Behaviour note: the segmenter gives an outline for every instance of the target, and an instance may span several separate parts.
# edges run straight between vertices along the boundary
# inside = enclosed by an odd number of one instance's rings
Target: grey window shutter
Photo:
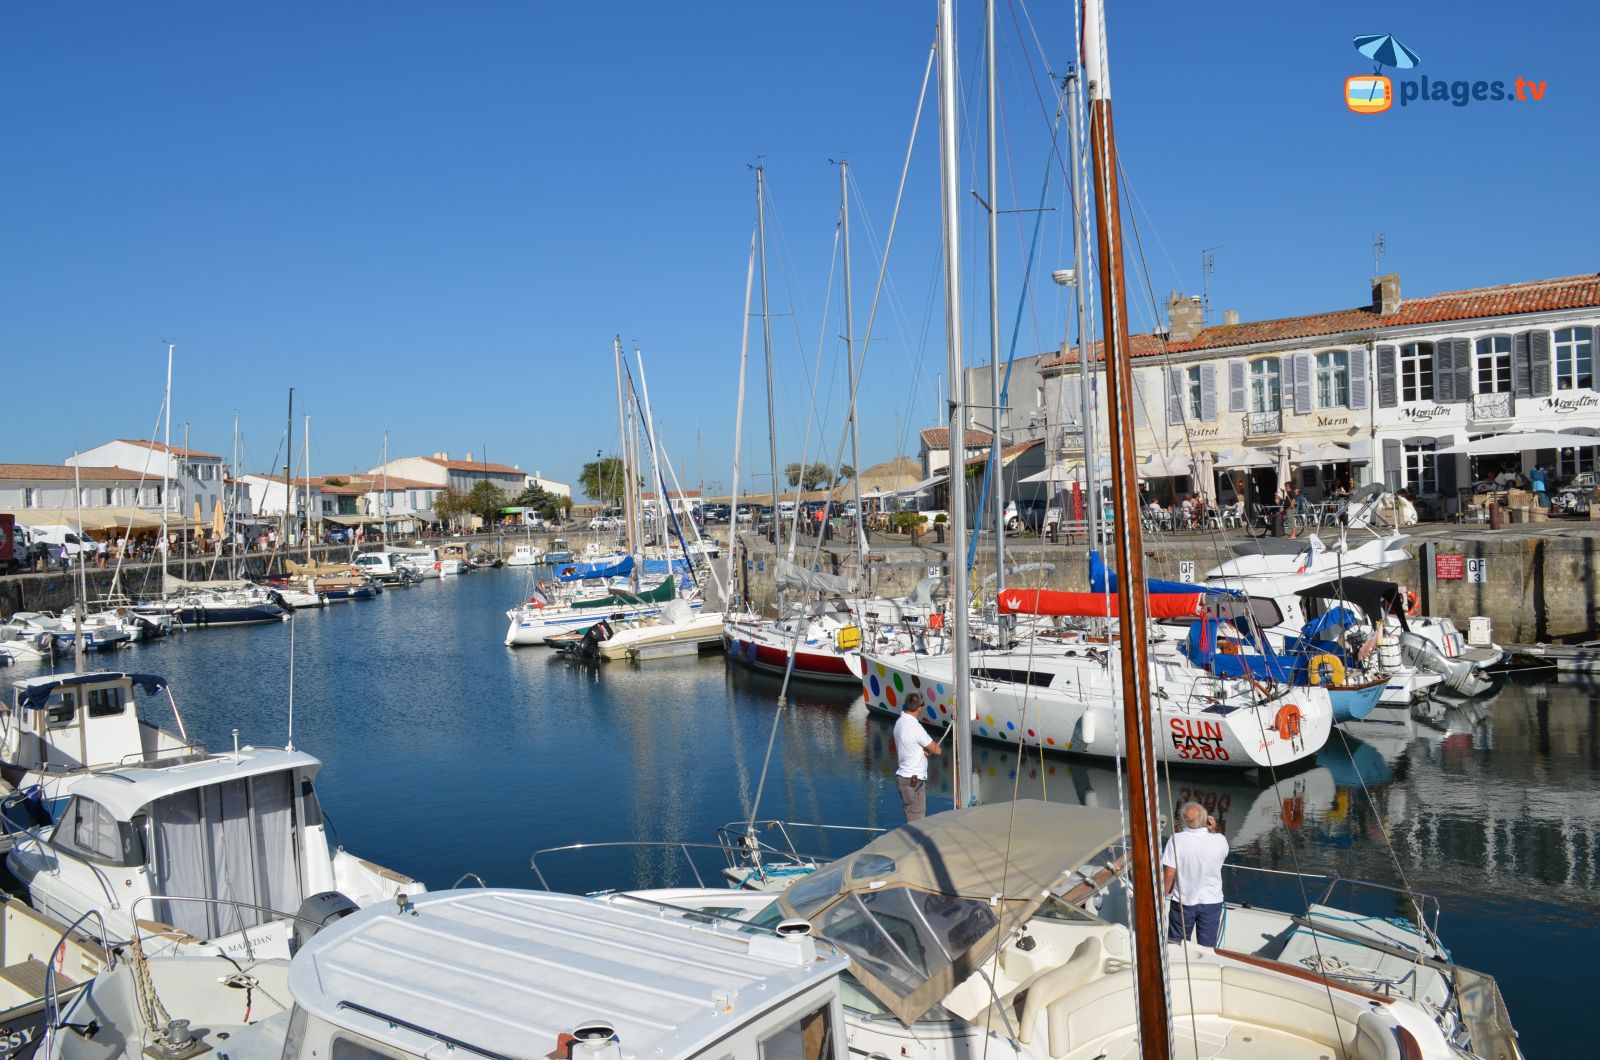
[[[1382,480],[1385,485],[1394,483],[1404,486],[1404,468],[1402,443],[1397,439],[1384,439],[1382,443]]]
[[[1356,348],[1347,351],[1349,390],[1348,407],[1353,410],[1366,409],[1368,402],[1368,376],[1367,349]]]
[[[1529,345],[1530,333],[1522,332],[1514,335],[1512,341],[1512,360],[1513,392],[1516,398],[1529,397],[1531,393]]]
[[[1435,457],[1439,495],[1448,498],[1456,496],[1457,478],[1456,472],[1458,457],[1454,455],[1444,455]],[[1453,436],[1446,435],[1437,437],[1434,444],[1437,450],[1453,445]],[[1463,342],[1467,340],[1457,340]]]
[[[1472,376],[1474,360],[1471,343],[1465,338],[1450,340],[1453,348],[1453,358],[1455,402],[1470,402],[1474,391]]]
[[[1397,405],[1399,396],[1397,372],[1397,347],[1390,345],[1377,346],[1378,406],[1391,409]]]
[[[1146,373],[1142,371],[1133,372],[1134,390],[1132,395],[1134,420],[1135,427],[1146,427],[1150,424],[1145,404],[1146,382]]]
[[[1551,336],[1548,331],[1538,330],[1529,333],[1530,393],[1532,397],[1546,397],[1552,393],[1552,349]]]
[[[1293,404],[1294,367],[1292,356],[1276,358],[1279,368],[1280,389],[1279,404],[1279,409],[1291,409]]]
[[[1207,422],[1214,422],[1217,418],[1216,387],[1216,377],[1215,366],[1210,364],[1200,365],[1201,407],[1201,419]]]
[[[1229,411],[1235,413],[1245,412],[1247,408],[1246,362],[1242,359],[1233,359],[1228,362]]]
[[[1061,412],[1063,423],[1070,425],[1079,425],[1082,417],[1082,380],[1076,377],[1067,377],[1061,381],[1062,408]]]
[[[1296,411],[1301,414],[1310,413],[1314,407],[1314,361],[1312,355],[1308,353],[1294,355],[1295,369],[1295,401]]]
[[[1434,345],[1434,378],[1435,400],[1440,403],[1452,403],[1458,400],[1455,394],[1454,349],[1452,340],[1439,340]]]
[[[1184,421],[1184,405],[1183,396],[1184,370],[1180,368],[1169,368],[1167,372],[1167,391],[1166,414],[1168,425],[1181,425]]]

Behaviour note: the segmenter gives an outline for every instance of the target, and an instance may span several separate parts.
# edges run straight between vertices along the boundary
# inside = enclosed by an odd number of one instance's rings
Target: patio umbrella
[[[1214,463],[1215,454],[1208,450],[1201,450],[1196,453],[1195,462],[1195,477],[1197,481],[1198,492],[1208,506],[1216,506],[1216,497]]]
[[[1277,476],[1280,489],[1287,487],[1291,484],[1291,469],[1289,455],[1289,446],[1278,446],[1278,463]]]
[[[1587,446],[1595,444],[1594,436],[1582,436],[1546,431],[1507,432],[1453,445],[1436,451],[1436,455],[1464,455],[1475,456],[1505,454],[1544,449],[1561,449]]]
[[[1336,443],[1326,442],[1303,451],[1291,462],[1302,465],[1316,465],[1349,462],[1353,455],[1350,449]]]
[[[1137,475],[1142,479],[1188,476],[1193,472],[1188,458],[1175,453],[1152,453],[1146,461],[1137,467]]]
[[[1275,461],[1259,449],[1247,448],[1237,455],[1216,462],[1215,469],[1220,471],[1247,470],[1269,468],[1275,466]]]
[[[1354,47],[1363,55],[1374,61],[1379,69],[1386,66],[1402,69],[1413,69],[1420,61],[1420,56],[1389,34],[1356,36],[1353,40]]]

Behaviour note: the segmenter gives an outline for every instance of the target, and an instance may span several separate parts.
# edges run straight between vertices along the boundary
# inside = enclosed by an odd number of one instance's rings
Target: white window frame
[[[1317,353],[1315,358],[1316,405],[1318,409],[1348,408],[1350,395],[1349,368],[1349,353],[1345,350],[1328,350]]]
[[[1248,368],[1250,413],[1268,413],[1282,411],[1282,387],[1281,362],[1279,357],[1265,357],[1252,360]]]
[[[1510,335],[1490,335],[1477,339],[1474,348],[1474,394],[1513,393],[1514,385],[1512,371],[1512,341]]]
[[[1556,471],[1558,477],[1566,478],[1582,473],[1594,473],[1597,450],[1600,446],[1592,445],[1557,450]]]
[[[1438,494],[1438,459],[1435,443],[1426,444],[1407,444],[1403,446],[1403,486],[1419,495],[1428,494]]]
[[[1197,365],[1185,368],[1183,376],[1184,413],[1191,422],[1199,422],[1203,420],[1203,389],[1201,367]]]
[[[1553,337],[1555,389],[1561,391],[1593,389],[1595,380],[1594,369],[1595,328],[1586,326],[1574,326],[1556,330]]]
[[[1401,345],[1399,353],[1400,396],[1403,402],[1434,402],[1436,393],[1435,358],[1435,345],[1430,342],[1417,342]]]

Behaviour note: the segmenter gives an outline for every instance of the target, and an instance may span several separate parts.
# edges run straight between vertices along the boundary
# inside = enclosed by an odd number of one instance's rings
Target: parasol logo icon
[[[1359,75],[1345,78],[1345,102],[1350,111],[1362,114],[1376,114],[1389,110],[1393,103],[1393,92],[1391,79],[1381,75]]]

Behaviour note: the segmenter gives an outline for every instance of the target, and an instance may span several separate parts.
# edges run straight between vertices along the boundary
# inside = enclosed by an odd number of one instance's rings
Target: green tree
[[[545,490],[536,483],[532,483],[511,502],[511,506],[528,508],[538,513],[540,517],[548,521],[556,519],[570,506],[571,500]]]
[[[622,459],[614,454],[586,463],[580,471],[579,483],[585,495],[595,501],[603,503],[619,501],[624,483],[624,469]]]
[[[855,470],[852,465],[846,464],[841,464],[838,469],[835,476],[835,483],[841,483],[852,480],[855,476]]]
[[[436,494],[433,505],[434,512],[443,523],[454,526],[471,511],[468,495],[462,491],[452,488],[448,488]]]
[[[487,525],[495,522],[501,508],[506,507],[507,499],[505,492],[498,486],[488,481],[480,481],[473,486],[466,499],[469,512],[480,517]]]
[[[806,475],[806,466],[800,462],[793,462],[786,465],[784,471],[787,482],[790,487],[798,487]]]
[[[804,487],[808,490],[822,489],[830,485],[833,480],[833,470],[827,463],[818,461],[806,466],[804,473]]]

